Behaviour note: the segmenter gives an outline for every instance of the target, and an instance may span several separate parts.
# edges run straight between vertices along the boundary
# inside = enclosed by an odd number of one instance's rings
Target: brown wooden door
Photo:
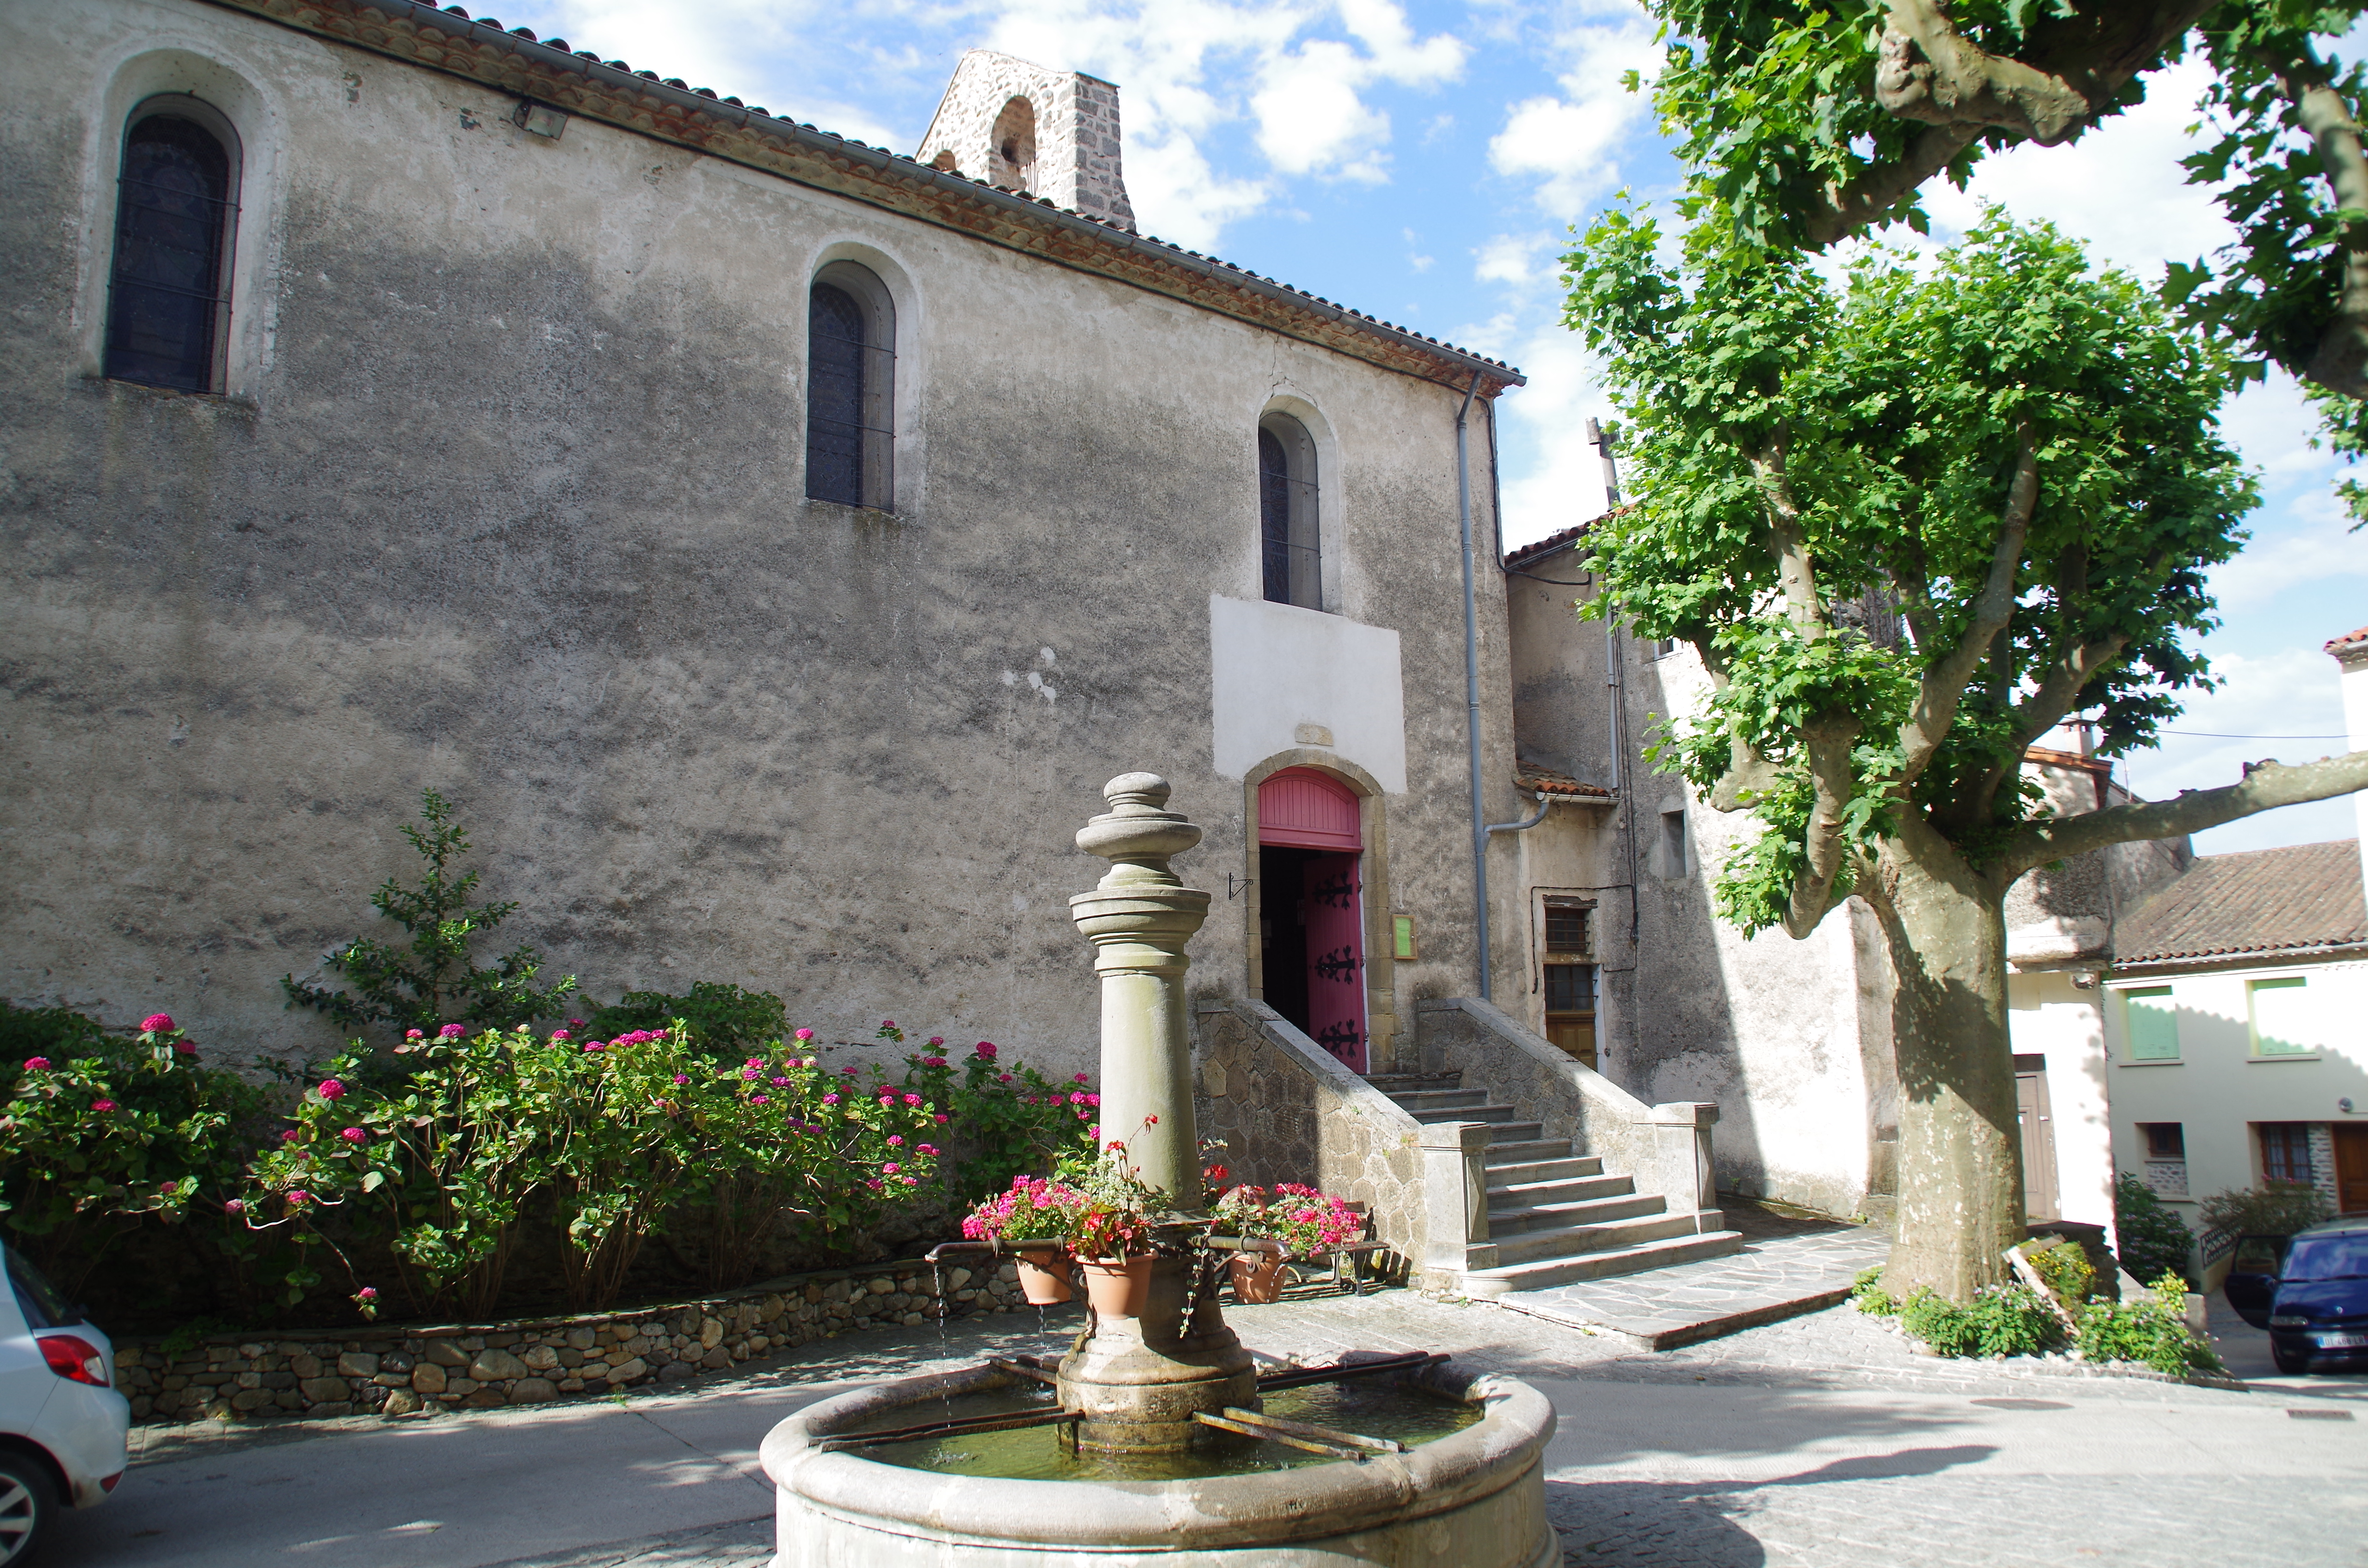
[[[2031,1221],[2060,1220],[2052,1117],[2044,1072],[2019,1072],[2017,1077],[2018,1108],[2026,1214]]]
[[[2339,1205],[2342,1213],[2368,1213],[2368,1126],[2338,1125],[2331,1128]]]

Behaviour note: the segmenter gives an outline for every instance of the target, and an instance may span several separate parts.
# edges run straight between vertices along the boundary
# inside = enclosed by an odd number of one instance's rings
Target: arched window
[[[1035,187],[1036,140],[1036,114],[1031,101],[1023,96],[1011,98],[998,114],[989,136],[993,153],[991,185],[1032,193]]]
[[[875,275],[853,263],[837,262],[823,267],[811,290],[809,320],[809,400],[805,490],[808,497],[893,511],[894,324],[893,301]]]
[[[1319,610],[1323,608],[1318,493],[1315,444],[1304,426],[1287,415],[1272,415],[1262,420],[1258,434],[1264,598]]]
[[[105,347],[105,374],[112,379],[195,392],[219,391],[230,309],[229,287],[238,168],[234,139],[218,113],[198,100],[174,97],[147,100],[127,129],[120,175]]]

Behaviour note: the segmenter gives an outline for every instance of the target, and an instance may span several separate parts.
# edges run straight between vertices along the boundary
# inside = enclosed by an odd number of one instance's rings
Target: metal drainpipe
[[[1475,372],[1454,418],[1460,532],[1462,549],[1467,710],[1467,729],[1472,846],[1475,887],[1475,928],[1478,956],[1479,995],[1483,1001],[1493,1001],[1486,859],[1488,836],[1482,795],[1483,780],[1473,529],[1467,453],[1467,416],[1481,377]]]

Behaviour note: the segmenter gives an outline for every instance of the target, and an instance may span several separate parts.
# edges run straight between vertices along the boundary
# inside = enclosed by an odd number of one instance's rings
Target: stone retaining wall
[[[436,1408],[492,1408],[601,1395],[628,1387],[671,1383],[856,1328],[921,1324],[937,1315],[938,1297],[927,1262],[905,1261],[793,1277],[699,1301],[629,1311],[504,1324],[212,1336],[176,1353],[132,1341],[118,1345],[117,1386],[130,1400],[135,1423],[274,1416],[321,1418],[373,1413],[397,1417]],[[1015,1310],[1023,1305],[1014,1264],[989,1269],[948,1266],[943,1272],[950,1316]]]

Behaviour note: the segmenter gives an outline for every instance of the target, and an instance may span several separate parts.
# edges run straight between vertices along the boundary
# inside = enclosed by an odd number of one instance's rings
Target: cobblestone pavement
[[[1857,1273],[1884,1261],[1889,1246],[1888,1234],[1872,1227],[1807,1225],[1756,1228],[1741,1251],[1724,1257],[1497,1298],[1502,1305],[1551,1319],[1620,1332],[1651,1349],[1669,1348],[1833,1304],[1846,1293]]]
[[[2066,1365],[1943,1362],[1915,1355],[1897,1333],[1843,1306],[1667,1353],[1503,1309],[1390,1291],[1361,1299],[1312,1296],[1228,1312],[1247,1342],[1267,1358],[1317,1361],[1353,1350],[1434,1349],[1533,1381],[1554,1401],[1561,1425],[1548,1456],[1549,1509],[1572,1565],[1725,1568],[2114,1563],[2133,1568],[2368,1568],[2368,1379],[2316,1379],[2245,1391],[2096,1374]],[[609,1404],[452,1416],[424,1424],[331,1423],[158,1433],[112,1504],[66,1520],[51,1568],[280,1562],[397,1568],[760,1568],[770,1553],[769,1518],[755,1448],[783,1414],[850,1384],[1013,1351],[1057,1353],[1077,1323],[1074,1314],[869,1333],[815,1345],[741,1375]],[[547,1513],[535,1488],[568,1500]]]

